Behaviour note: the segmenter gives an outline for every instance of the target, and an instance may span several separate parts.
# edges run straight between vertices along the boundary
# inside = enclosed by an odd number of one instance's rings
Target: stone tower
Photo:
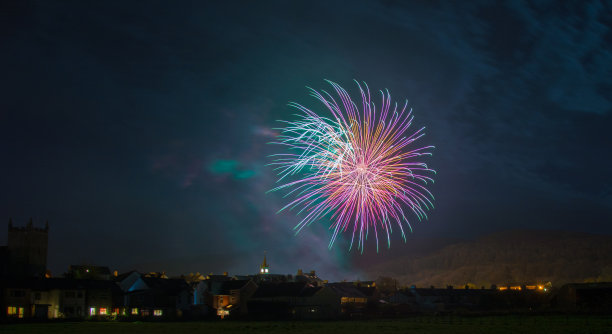
[[[37,228],[33,226],[32,218],[25,227],[14,227],[11,220],[9,220],[8,231],[8,241],[7,245],[8,251],[8,274],[13,277],[21,278],[30,277],[44,277],[46,271],[48,242],[48,221],[43,228]]]

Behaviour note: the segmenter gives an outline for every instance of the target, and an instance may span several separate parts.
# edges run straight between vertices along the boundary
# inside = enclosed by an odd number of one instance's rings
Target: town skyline
[[[500,312],[600,312],[609,310],[611,284],[606,276],[590,282],[571,282],[555,287],[552,282],[543,280],[507,280],[503,283],[479,286],[469,282],[457,286],[453,285],[421,287],[414,285],[402,286],[396,278],[380,276],[374,280],[331,282],[318,275],[314,269],[309,272],[298,269],[295,274],[275,274],[265,254],[256,274],[212,274],[191,273],[174,277],[158,271],[145,273],[134,270],[119,273],[106,266],[90,265],[70,265],[65,273],[55,278],[46,267],[49,225],[37,229],[31,221],[24,227],[9,225],[7,246],[0,247],[0,307],[7,311],[0,314],[0,323],[20,323],[62,320],[119,322],[148,321],[208,321],[217,319],[248,320],[328,320],[381,319],[422,315],[437,317],[442,313],[450,315],[494,315]]]
[[[425,240],[427,247],[413,248],[413,253],[398,257],[391,257],[372,266],[367,258],[353,265],[364,269],[357,273],[350,271],[342,272],[337,270],[330,273],[320,270],[316,264],[300,265],[274,262],[271,267],[267,251],[263,252],[257,260],[244,270],[222,265],[214,268],[207,261],[190,263],[189,270],[183,270],[190,259],[184,259],[181,263],[116,266],[113,262],[97,263],[76,260],[72,258],[63,259],[67,266],[52,270],[48,264],[53,255],[48,253],[49,223],[37,227],[32,220],[22,225],[15,224],[10,220],[8,226],[9,239],[6,246],[0,245],[0,276],[16,277],[63,277],[76,266],[87,267],[103,267],[116,276],[121,273],[135,271],[145,274],[161,274],[168,278],[184,278],[194,276],[215,276],[242,277],[265,274],[290,277],[307,273],[314,277],[319,272],[326,282],[369,281],[384,279],[393,279],[398,287],[416,286],[421,287],[479,287],[536,285],[547,284],[557,287],[570,283],[597,282],[612,282],[612,237],[557,231],[531,230],[518,230],[489,235],[476,240],[460,241],[450,239],[437,241]],[[254,264],[262,258],[264,263]],[[594,244],[603,245],[593,249]],[[258,254],[249,254],[254,258]]]
[[[166,268],[170,272],[214,271],[247,272],[266,250],[280,272],[310,267],[336,280],[360,278],[377,264],[427,252],[440,259],[453,242],[466,243],[513,230],[564,231],[610,237],[612,230],[612,162],[610,129],[612,125],[612,54],[610,6],[595,0],[571,4],[537,3],[351,1],[242,3],[238,2],[61,2],[8,0],[0,4],[3,49],[0,58],[4,80],[0,80],[0,176],[0,241],[7,239],[5,226],[10,218],[19,227],[32,219],[39,228],[49,221],[49,266],[54,272],[64,270],[71,262],[113,264],[118,267]],[[360,96],[353,80],[367,83],[377,104],[380,90],[388,89],[395,102],[407,99],[414,115],[414,130],[426,126],[422,144],[436,146],[426,164],[437,172],[430,189],[435,199],[426,221],[409,214],[412,232],[391,234],[391,248],[376,252],[376,241],[370,234],[363,254],[350,246],[350,234],[341,234],[330,250],[330,217],[323,217],[295,236],[294,228],[306,216],[297,212],[279,212],[287,202],[274,188],[278,179],[269,155],[279,153],[273,144],[282,120],[296,120],[290,101],[318,108],[306,88],[330,89],[324,79],[339,83],[353,96]]]

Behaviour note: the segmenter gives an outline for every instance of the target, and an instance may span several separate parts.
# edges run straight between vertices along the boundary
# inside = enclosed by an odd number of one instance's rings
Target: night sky
[[[324,278],[337,279],[358,277],[362,255],[374,261],[410,251],[410,243],[431,238],[470,238],[510,229],[568,230],[612,234],[612,9],[609,1],[575,1],[573,6],[561,6],[555,1],[542,1],[537,5],[515,2],[502,5],[491,2],[321,1],[193,1],[39,1],[0,1],[0,107],[0,221],[24,226],[31,216],[38,227],[50,222],[48,267],[58,276],[71,264],[97,264],[124,271],[135,269],[146,271],[255,273],[266,249],[273,273],[294,273],[298,268],[318,270]],[[331,251],[326,248],[330,235],[324,220],[294,237],[292,229],[299,219],[294,212],[275,214],[286,202],[280,193],[267,193],[276,181],[268,156],[281,148],[271,145],[279,119],[293,119],[295,112],[286,105],[291,100],[317,109],[319,105],[304,88],[329,89],[324,79],[335,81],[355,95],[354,79],[367,82],[372,91],[387,88],[395,100],[408,99],[415,113],[415,127],[428,127],[420,144],[437,146],[427,163],[438,172],[433,190],[436,206],[426,222],[416,223],[406,245],[398,233],[392,235],[391,249],[376,254],[373,237],[368,240],[365,256],[349,250],[345,240],[340,240]],[[6,241],[6,226],[0,229],[0,245]]]

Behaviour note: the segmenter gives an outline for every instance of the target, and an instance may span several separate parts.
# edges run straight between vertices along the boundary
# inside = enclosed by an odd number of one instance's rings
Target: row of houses
[[[46,268],[47,248],[49,226],[46,222],[44,228],[35,228],[31,219],[24,227],[15,227],[9,219],[7,246],[0,246],[0,307],[6,312],[0,312],[0,320],[37,319],[86,319],[90,318],[113,319],[156,319],[250,317],[260,319],[324,319],[346,317],[432,312],[534,309],[553,307],[571,310],[612,310],[612,283],[568,284],[552,294],[551,283],[517,283],[478,289],[466,285],[464,289],[416,288],[398,289],[397,281],[391,278],[379,278],[378,282],[349,282],[329,283],[319,278],[315,271],[305,272],[299,269],[295,276],[272,274],[265,256],[257,274],[236,276],[192,274],[170,279],[163,273],[142,273],[132,271],[121,274],[100,266],[72,265],[62,277],[53,278]]]
[[[552,294],[535,289],[510,290],[488,289],[419,288],[413,287],[382,294],[373,282],[348,282],[328,283],[319,279],[314,275],[267,275],[263,274],[244,276],[212,275],[191,277],[169,278],[159,273],[141,273],[133,271],[119,275],[112,275],[107,279],[82,274],[80,279],[70,275],[66,277],[11,280],[4,279],[1,283],[0,296],[5,320],[28,319],[123,319],[127,320],[148,319],[167,319],[240,318],[263,319],[333,319],[347,317],[374,316],[448,312],[460,310],[483,312],[494,310],[541,310],[554,308],[568,310],[593,310],[612,311],[612,283],[567,284]]]
[[[86,274],[76,279],[73,274],[60,278],[5,279],[1,283],[0,295],[3,309],[7,310],[3,317],[15,319],[100,318],[137,318],[164,319],[218,317],[246,317],[320,319],[337,317],[348,307],[358,309],[376,301],[379,297],[372,283],[324,283],[314,275],[255,275],[247,276],[211,275],[194,278],[167,278],[164,274],[131,272],[115,275],[106,280]],[[91,273],[100,269],[90,268]]]

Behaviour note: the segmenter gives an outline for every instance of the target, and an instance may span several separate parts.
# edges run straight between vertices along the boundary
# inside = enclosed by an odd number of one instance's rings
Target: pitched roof
[[[251,280],[229,280],[231,281],[226,281],[221,285],[221,289],[227,291],[241,289],[248,284]]]
[[[181,291],[189,288],[189,286],[184,279],[168,279],[152,277],[140,277],[143,281],[150,289],[163,290],[169,293],[177,293]]]
[[[315,287],[307,286],[301,291],[300,296],[301,297],[309,297],[314,295],[322,289],[324,288],[322,287]]]
[[[130,276],[133,273],[138,273],[137,271],[133,270],[123,273],[120,274],[114,278],[115,281],[119,281],[119,282]]]
[[[229,295],[232,290],[237,290],[241,289],[252,280],[230,280],[228,281],[214,281],[210,282],[209,287],[210,293],[213,295]]]
[[[325,285],[332,289],[335,293],[341,297],[366,298],[368,297],[363,293],[355,286],[351,283],[329,283]]]
[[[373,297],[377,291],[377,288],[375,287],[357,286],[357,290],[358,290],[365,295],[369,297]]]
[[[285,282],[281,283],[262,283],[258,288],[252,298],[261,298],[284,297],[306,297],[314,295],[317,291],[321,290],[318,287],[314,288],[304,282]]]

